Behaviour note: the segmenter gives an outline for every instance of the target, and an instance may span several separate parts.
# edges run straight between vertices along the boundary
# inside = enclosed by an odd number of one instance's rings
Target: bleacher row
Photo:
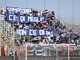
[[[24,32],[23,35],[20,35],[20,40],[18,41],[20,41],[20,45],[27,43],[38,44],[52,44],[56,43],[59,44],[63,43],[68,44],[77,44],[75,45],[80,44],[80,34],[77,33],[77,34],[73,32],[73,31],[72,29],[68,31],[65,29],[67,29],[65,25],[60,22],[60,21],[56,19],[54,12],[55,11],[51,11],[45,10],[44,11],[31,9],[25,9],[19,8],[21,9],[17,8],[8,7],[6,8],[1,8],[0,10],[0,14],[4,15],[4,20],[9,23],[11,24],[8,26],[14,26],[15,33],[16,32],[18,31],[15,29],[28,30],[26,29],[39,30],[45,30],[47,31],[46,34],[49,33],[53,32],[53,36],[51,36],[39,35],[37,31],[37,36],[33,34],[33,30],[32,33],[31,31],[32,35],[27,34],[28,32],[26,34],[28,35],[24,36]],[[44,32],[46,31],[42,32],[40,33],[46,33]],[[22,32],[21,30],[20,34],[22,33]],[[17,41],[16,38],[15,41]]]

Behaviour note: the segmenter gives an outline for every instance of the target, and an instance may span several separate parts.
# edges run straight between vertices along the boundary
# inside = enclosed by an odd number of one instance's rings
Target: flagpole
[[[27,7],[27,0],[26,1],[26,9]]]
[[[6,0],[5,1],[5,9],[6,7]]]
[[[46,8],[46,0],[44,0],[44,11]]]
[[[58,1],[58,20],[60,20],[59,17],[59,4],[60,6],[59,0]]]
[[[74,0],[72,0],[72,15],[73,27],[74,29]]]

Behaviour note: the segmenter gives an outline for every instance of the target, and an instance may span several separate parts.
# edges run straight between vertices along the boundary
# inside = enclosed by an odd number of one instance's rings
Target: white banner
[[[12,7],[7,7],[5,8],[9,10],[10,11],[14,11],[12,12],[16,11],[14,12],[19,12],[23,13],[32,12],[32,9],[30,8],[24,8]]]

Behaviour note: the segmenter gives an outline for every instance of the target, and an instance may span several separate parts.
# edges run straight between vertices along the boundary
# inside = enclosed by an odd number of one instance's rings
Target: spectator
[[[17,28],[22,29],[36,29],[34,30],[44,29],[50,31],[50,32],[53,31],[54,35],[53,37],[40,36],[38,37],[34,36],[30,36],[30,39],[29,37],[25,37],[25,38],[22,36],[21,35],[20,43],[23,44],[26,42],[37,43],[37,44],[42,43],[40,44],[45,44],[58,43],[56,44],[65,43],[69,43],[67,44],[71,43],[74,44],[75,42],[76,45],[79,44],[79,40],[80,42],[79,38],[80,36],[79,35],[74,33],[71,28],[70,31],[67,31],[66,26],[61,23],[61,22],[57,20],[55,16],[54,11],[51,11],[51,12],[47,10],[42,11],[40,10],[41,11],[36,10],[32,10],[32,12],[29,12],[23,13],[20,11],[16,12],[14,11],[10,11],[7,9],[6,8],[6,12],[4,8],[4,10],[1,9],[0,10],[0,14],[4,13],[4,11],[5,11],[5,17],[4,17],[6,21],[7,19],[7,23],[8,21],[7,15],[12,14],[16,15],[16,22],[13,21],[11,24],[12,26],[12,23],[15,27],[15,32]],[[32,17],[41,17],[46,16],[46,21],[42,22],[31,22],[27,23],[23,22],[23,23],[17,21],[17,20],[20,16],[20,15]]]

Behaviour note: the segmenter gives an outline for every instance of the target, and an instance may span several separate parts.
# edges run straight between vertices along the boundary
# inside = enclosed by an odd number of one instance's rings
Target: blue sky
[[[44,10],[44,0],[0,0],[0,7],[11,6],[11,7],[21,7],[21,8],[26,8],[27,7],[27,8],[33,8],[33,9]],[[73,9],[72,9],[72,3],[73,3],[72,1],[73,1],[73,0],[59,0],[59,11],[60,13],[59,13],[60,18],[62,18],[64,21],[71,22],[72,21],[71,18],[72,18],[72,11]],[[74,19],[74,22],[75,24],[80,24],[80,12],[79,13],[80,9],[79,6],[80,6],[80,0],[74,0],[74,17],[75,19]],[[45,0],[46,1],[46,9],[48,9],[48,10],[54,10],[55,12],[56,17],[58,17],[58,0]],[[6,4],[5,4],[5,1],[6,1]],[[27,1],[27,4],[26,4],[26,1]],[[27,6],[26,6],[27,5]]]

